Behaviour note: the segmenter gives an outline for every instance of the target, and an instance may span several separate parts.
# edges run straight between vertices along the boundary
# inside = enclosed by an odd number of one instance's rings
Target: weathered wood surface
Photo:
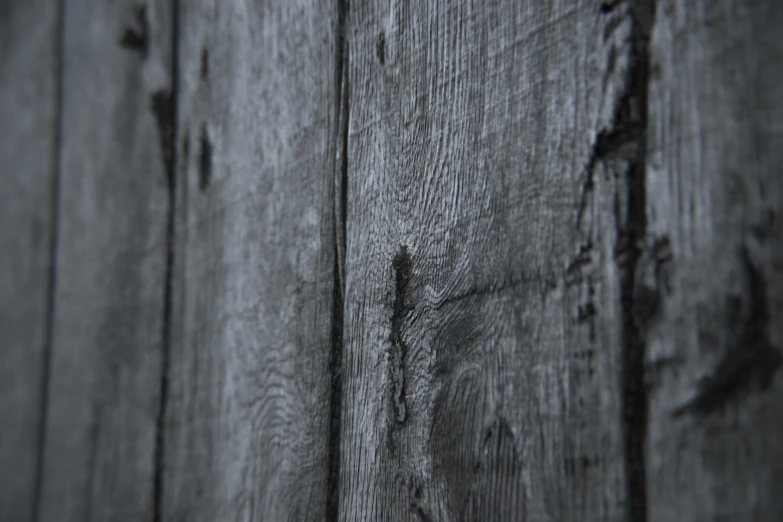
[[[627,271],[615,255],[629,226],[619,206],[628,199],[639,162],[627,160],[644,154],[638,131],[644,117],[632,111],[642,95],[633,58],[644,30],[624,4],[615,9],[582,1],[504,3],[375,1],[351,5],[347,31],[350,49],[345,341],[340,494],[342,520],[626,520],[644,511],[643,412],[632,407],[640,392],[622,374],[640,371],[641,357],[625,356],[640,343],[635,331],[622,327],[629,314],[621,304],[629,292]]]
[[[651,44],[652,74],[649,100],[648,207],[650,235],[669,245],[668,263],[653,255],[643,282],[645,293],[656,296],[661,306],[649,322],[647,365],[651,390],[648,447],[649,520],[734,520],[775,521],[783,519],[783,347],[783,150],[780,146],[783,118],[783,43],[779,37],[783,21],[783,5],[779,2],[691,2],[668,0],[659,2]]]
[[[335,78],[337,6],[334,1],[250,2],[182,1],[179,34],[178,150],[177,247],[172,316],[172,345],[166,409],[162,520],[212,521],[221,520],[324,520],[327,505],[333,304],[335,252],[334,190],[337,83]]]
[[[0,420],[0,521],[25,520],[33,515],[37,479],[42,395],[49,321],[49,292],[51,257],[52,203],[54,189],[57,116],[57,11],[55,3],[44,0],[12,0],[0,4]]]
[[[167,152],[161,148],[168,127],[166,103],[170,91],[171,9],[168,0],[150,1],[142,9],[136,1],[104,2],[69,0],[63,5],[62,54],[62,125],[56,258],[57,272],[54,294],[54,323],[43,452],[41,493],[37,521],[152,520],[154,506],[153,491],[163,329],[167,248],[168,190]]]
[[[781,520],[783,479],[783,249],[780,133],[783,8],[776,2],[685,1],[353,2],[313,0],[287,2],[155,1],[147,2],[15,1],[0,6],[0,429],[0,520],[608,520]]]

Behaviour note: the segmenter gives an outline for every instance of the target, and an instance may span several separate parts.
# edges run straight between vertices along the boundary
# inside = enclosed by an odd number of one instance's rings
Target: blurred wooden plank
[[[640,371],[639,336],[622,326],[631,313],[622,306],[631,288],[625,262],[615,256],[630,228],[619,206],[628,201],[642,162],[644,117],[635,109],[645,96],[632,55],[650,27],[637,23],[627,7],[577,1],[555,2],[486,3],[464,2],[371,2],[352,4],[348,25],[350,102],[345,323],[340,516],[344,520],[628,520],[645,511],[643,454],[644,410],[634,407],[640,397],[632,378]]]
[[[40,521],[152,520],[154,508],[153,489],[164,314],[169,181],[168,151],[162,148],[162,133],[171,132],[166,101],[171,95],[171,1],[152,1],[141,7],[136,1],[102,2],[67,0],[64,6],[63,121],[54,328],[40,510]]]
[[[665,0],[658,3],[651,48],[654,74],[651,78],[648,175],[648,208],[650,234],[670,244],[666,270],[648,269],[645,293],[659,295],[662,305],[649,324],[647,361],[650,398],[648,477],[651,521],[685,520],[700,521],[775,521],[783,519],[783,374],[780,370],[783,359],[783,204],[783,149],[779,145],[783,123],[783,44],[779,36],[783,20],[783,5],[779,2],[685,1]]]
[[[3,426],[0,430],[0,520],[23,521],[33,517],[38,464],[41,400],[48,335],[50,274],[57,121],[57,3],[40,0],[11,0],[0,4],[0,253],[0,399],[0,416]]]
[[[334,173],[337,94],[335,80],[337,3],[307,0],[286,2],[243,3],[201,0],[182,3],[179,72],[180,152],[182,181],[178,187],[178,216],[172,341],[165,439],[163,520],[324,520],[327,503],[327,468],[330,419],[330,364],[334,282]]]

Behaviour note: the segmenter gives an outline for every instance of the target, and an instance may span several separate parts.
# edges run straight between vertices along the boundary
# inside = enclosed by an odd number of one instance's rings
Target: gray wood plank
[[[286,2],[243,3],[201,0],[182,3],[179,69],[180,173],[172,342],[165,436],[163,519],[197,521],[234,520],[324,520],[327,503],[327,467],[330,418],[330,364],[335,268],[334,176],[337,93],[335,80],[337,3],[307,0]]]
[[[171,1],[151,1],[142,6],[136,1],[103,2],[68,0],[64,5],[63,121],[54,328],[39,520],[44,521],[124,520],[152,520],[157,415],[159,402],[167,247],[168,187],[167,151],[161,149],[161,132],[169,132],[165,104],[171,88]]]
[[[669,241],[669,262],[666,270],[656,270],[655,255],[640,283],[662,302],[649,322],[647,365],[651,390],[648,447],[649,520],[738,521],[775,521],[783,519],[783,374],[780,370],[783,359],[783,191],[781,135],[783,118],[783,42],[778,38],[783,21],[783,5],[779,2],[681,2],[659,1],[651,46],[652,65],[647,186],[650,235]]]
[[[644,509],[643,441],[637,437],[644,420],[633,406],[638,392],[624,375],[639,370],[636,332],[624,328],[629,275],[616,253],[629,232],[622,204],[629,199],[644,143],[637,134],[644,115],[635,112],[640,96],[633,56],[645,30],[626,7],[579,1],[493,3],[465,2],[368,2],[352,4],[348,25],[350,102],[345,319],[340,518],[344,520],[628,520]]]
[[[0,520],[27,520],[32,517],[37,477],[41,402],[47,338],[52,220],[53,181],[55,174],[57,90],[57,11],[55,3],[43,0],[13,0],[0,4],[0,253],[0,408],[0,416],[3,426],[0,430]]]

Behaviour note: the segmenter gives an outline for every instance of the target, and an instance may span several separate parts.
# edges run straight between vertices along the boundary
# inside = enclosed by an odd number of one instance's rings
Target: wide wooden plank
[[[324,520],[327,506],[327,467],[330,424],[330,368],[335,270],[334,173],[337,102],[337,3],[329,1],[241,2],[203,0],[182,2],[180,23],[179,94],[179,173],[172,342],[166,419],[162,520]]]
[[[54,188],[57,115],[57,3],[41,0],[10,0],[0,5],[0,253],[0,410],[0,418],[3,426],[0,430],[0,520],[29,520],[33,515],[38,464],[42,390],[48,334],[52,224],[52,201]]]
[[[168,153],[163,146],[171,125],[167,107],[171,86],[171,1],[148,1],[143,7],[134,1],[95,2],[90,0],[69,0],[64,3],[61,168],[54,323],[39,521],[152,520],[154,508],[153,490],[163,331],[169,197]]]
[[[627,257],[616,255],[636,232],[628,211],[645,144],[638,134],[646,115],[637,110],[645,95],[637,78],[645,73],[635,57],[650,25],[626,6],[574,0],[492,3],[463,0],[454,2],[373,1],[352,4],[348,23],[350,115],[348,150],[347,237],[340,516],[342,520],[633,520],[644,511],[644,409],[636,407],[643,395],[632,379],[642,373],[638,330],[627,327],[632,276]]]
[[[648,322],[648,382],[651,387],[647,467],[650,521],[686,520],[699,521],[775,521],[783,519],[783,324],[783,175],[783,149],[778,145],[783,131],[783,44],[779,36],[783,20],[783,5],[779,2],[686,1],[664,0],[658,4],[651,46],[652,72],[649,102],[650,117],[647,183],[650,234],[669,244],[668,262],[659,267],[659,257],[654,256],[641,283],[648,293],[659,296],[660,306]]]

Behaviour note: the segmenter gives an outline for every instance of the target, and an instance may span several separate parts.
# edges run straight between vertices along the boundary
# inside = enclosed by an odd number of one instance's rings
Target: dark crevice
[[[199,137],[199,154],[198,158],[199,168],[199,189],[202,193],[209,187],[212,177],[212,153],[213,147],[208,135],[206,124],[202,124]]]
[[[337,0],[337,14],[335,38],[335,97],[336,127],[333,133],[335,139],[334,150],[334,216],[333,249],[334,259],[333,302],[331,360],[330,420],[328,442],[328,456],[326,521],[335,522],[339,519],[340,444],[341,439],[342,374],[345,285],[346,219],[347,208],[348,130],[350,111],[349,103],[348,62],[348,44],[345,32],[348,5],[347,0]]]
[[[407,246],[402,245],[392,261],[392,268],[395,280],[395,292],[392,308],[390,342],[391,342],[389,371],[393,388],[392,392],[393,408],[396,413],[396,419],[398,423],[404,423],[407,417],[407,412],[405,386],[406,377],[405,365],[408,352],[408,346],[403,337],[403,327],[406,313],[412,309],[407,301],[410,280],[412,275],[412,260]]]
[[[647,517],[645,449],[648,424],[648,401],[645,374],[646,339],[635,319],[635,285],[647,230],[646,160],[648,115],[648,97],[650,66],[649,42],[655,5],[651,0],[627,1],[627,15],[631,21],[631,33],[629,41],[630,62],[623,94],[615,107],[612,128],[599,134],[593,149],[595,161],[615,152],[626,161],[626,170],[617,183],[622,194],[614,200],[617,220],[617,243],[615,253],[620,275],[620,290],[622,322],[621,329],[621,406],[626,472],[627,519],[636,522],[645,522]],[[619,7],[619,2],[613,2],[610,11]]]
[[[156,421],[156,434],[154,460],[153,499],[152,514],[154,522],[163,521],[163,480],[165,452],[165,420],[169,391],[169,380],[172,322],[174,265],[175,264],[177,180],[176,172],[178,160],[176,146],[179,131],[177,122],[178,118],[179,60],[178,46],[179,38],[179,0],[174,0],[172,4],[171,50],[171,93],[165,97],[167,103],[163,105],[163,98],[156,95],[153,99],[153,109],[157,116],[164,163],[167,177],[168,199],[168,210],[166,228],[166,237],[167,247],[163,296],[163,312],[161,338],[161,370],[159,388],[159,405]]]
[[[50,234],[47,291],[46,297],[44,346],[42,356],[42,367],[39,402],[39,416],[37,430],[37,447],[35,479],[31,510],[31,521],[39,522],[45,466],[46,437],[48,425],[50,382],[52,357],[55,340],[55,322],[57,313],[56,306],[58,280],[57,267],[59,247],[59,224],[62,175],[62,155],[64,116],[64,96],[65,0],[60,0],[57,4],[55,45],[53,51],[55,57],[54,130],[52,149],[52,167],[49,226]]]

